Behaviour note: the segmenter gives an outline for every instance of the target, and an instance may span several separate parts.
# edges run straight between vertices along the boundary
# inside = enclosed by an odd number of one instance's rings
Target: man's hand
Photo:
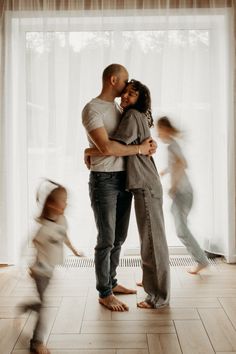
[[[152,139],[151,138],[150,145],[149,155],[151,155],[155,154],[158,146],[156,141]]]
[[[149,137],[142,142],[140,146],[140,151],[142,155],[147,155],[149,156],[155,153],[157,148],[157,143],[150,137]]]

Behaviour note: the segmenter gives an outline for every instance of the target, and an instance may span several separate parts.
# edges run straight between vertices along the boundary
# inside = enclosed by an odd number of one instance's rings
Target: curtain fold
[[[0,10],[2,14],[5,11],[28,11],[37,10],[41,11],[46,10],[92,10],[121,9],[157,9],[200,8],[209,8],[234,7],[234,0],[3,0],[0,5]]]
[[[5,0],[0,3],[0,103],[1,107],[0,130],[1,138],[0,157],[0,186],[1,190],[0,213],[0,263],[14,263],[17,258],[21,241],[34,226],[33,217],[36,209],[31,210],[34,200],[35,189],[41,177],[52,177],[67,185],[71,191],[69,210],[69,220],[74,243],[92,249],[94,245],[96,232],[88,198],[81,193],[87,190],[88,172],[84,169],[81,152],[86,146],[86,138],[80,120],[80,112],[85,102],[99,93],[101,70],[111,62],[118,61],[128,67],[131,75],[149,85],[153,96],[153,110],[155,118],[168,112],[184,132],[187,138],[183,144],[191,167],[190,174],[196,189],[196,206],[190,221],[204,248],[210,252],[224,254],[228,262],[236,262],[235,218],[231,213],[235,209],[234,192],[236,184],[235,158],[236,154],[235,142],[236,132],[232,136],[232,131],[235,127],[236,109],[236,35],[235,2],[231,0],[44,0]],[[174,228],[169,215],[169,202],[166,197],[165,206],[168,236],[174,234]],[[165,149],[161,144],[156,160],[158,167],[165,164]],[[227,159],[226,171],[217,172],[217,158],[224,163]],[[217,226],[223,212],[228,222],[224,229]],[[233,17],[233,44],[227,36],[227,27],[230,31]],[[138,235],[133,218],[129,233]],[[234,116],[226,125],[223,117]],[[225,90],[216,89],[224,80]],[[217,138],[223,144],[217,152]],[[201,174],[199,170],[201,162],[206,170]],[[201,223],[206,226],[206,236],[201,228]],[[129,239],[127,248],[135,246]],[[228,183],[218,190],[226,178]],[[163,181],[164,189],[168,187],[168,181]],[[201,150],[201,143],[206,145],[206,150]],[[175,241],[170,236],[170,246]],[[201,155],[205,154],[206,166]],[[226,242],[220,239],[230,237]],[[211,147],[207,148],[207,138]],[[209,211],[209,220],[205,220]],[[215,204],[215,211],[210,212]],[[221,101],[224,106],[218,106]]]

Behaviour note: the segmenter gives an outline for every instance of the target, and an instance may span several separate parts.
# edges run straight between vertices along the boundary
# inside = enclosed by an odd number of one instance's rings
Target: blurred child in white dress
[[[65,243],[72,251],[77,256],[83,256],[83,254],[78,252],[72,245],[67,235],[67,222],[64,215],[64,211],[67,205],[67,192],[65,188],[59,184],[46,179],[45,183],[47,183],[49,191],[44,202],[41,214],[37,219],[40,225],[40,227],[33,239],[33,243],[36,250],[36,258],[33,264],[30,268],[30,276],[34,279],[40,300],[36,302],[22,305],[22,311],[24,312],[30,310],[36,311],[38,315],[36,325],[34,329],[33,336],[30,342],[30,350],[32,353],[43,354],[50,354],[50,352],[44,343],[44,331],[45,325],[42,313],[42,309],[44,302],[44,295],[54,271],[55,266],[63,263],[63,244]]]

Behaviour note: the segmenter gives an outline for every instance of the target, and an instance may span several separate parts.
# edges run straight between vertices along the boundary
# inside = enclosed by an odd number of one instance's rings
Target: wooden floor
[[[208,354],[216,353],[221,354],[236,353],[236,265],[219,264],[203,271],[201,275],[189,275],[183,267],[171,267],[172,279],[171,305],[169,309],[155,310],[148,310],[138,309],[136,305],[138,298],[143,299],[144,294],[143,289],[139,287],[137,295],[120,296],[131,307],[128,313],[112,313],[98,304],[95,287],[94,268],[85,268],[57,269],[47,293],[47,300],[45,308],[45,314],[47,318],[46,339],[52,354],[171,354],[193,354],[197,353]],[[35,320],[34,313],[19,315],[16,306],[23,301],[29,301],[35,297],[34,285],[24,272],[20,272],[13,268],[1,268],[0,273],[0,354],[26,354]],[[119,282],[125,285],[135,287],[135,282],[141,279],[141,273],[139,268],[119,268]]]

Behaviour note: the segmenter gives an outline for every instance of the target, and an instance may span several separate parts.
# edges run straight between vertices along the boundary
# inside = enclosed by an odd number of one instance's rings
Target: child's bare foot
[[[112,289],[113,293],[122,294],[135,294],[138,292],[134,289],[129,289],[121,285],[118,284]]]
[[[143,287],[143,282],[141,280],[140,282],[136,282],[137,287],[138,286]]]
[[[50,354],[50,352],[46,346],[42,343],[36,342],[31,342],[30,351],[31,353],[40,354]]]
[[[104,298],[99,298],[99,303],[106,307],[107,308],[112,311],[116,311],[121,312],[127,311],[129,310],[128,306],[124,303],[122,302],[118,299],[112,294]]]
[[[193,274],[197,274],[203,269],[209,266],[207,265],[209,264],[202,264],[198,263],[196,266],[191,268],[192,269],[187,270],[188,273]]]
[[[145,301],[140,301],[142,302],[137,303],[137,307],[145,309],[149,309],[153,308],[153,306]]]

